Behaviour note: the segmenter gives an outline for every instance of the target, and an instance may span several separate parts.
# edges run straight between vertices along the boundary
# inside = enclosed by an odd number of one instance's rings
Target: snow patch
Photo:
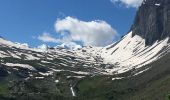
[[[49,71],[45,73],[40,72],[38,73],[44,76],[48,76],[53,75],[53,71]]]
[[[55,80],[55,83],[59,83],[59,80]]]
[[[115,77],[117,78],[112,78],[112,81],[117,80],[123,79],[125,77]]]
[[[160,6],[161,4],[156,3],[155,6]]]
[[[25,68],[31,70],[35,70],[33,71],[37,70],[33,67],[27,64],[20,64],[8,63],[4,63],[6,64],[2,64],[4,65],[12,67],[20,67]]]
[[[75,97],[76,96],[74,91],[73,88],[73,87],[70,88],[72,95],[73,96]]]

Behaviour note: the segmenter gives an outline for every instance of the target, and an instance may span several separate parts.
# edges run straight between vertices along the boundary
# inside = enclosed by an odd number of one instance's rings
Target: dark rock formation
[[[170,0],[144,0],[142,4],[139,8],[137,13],[136,16],[134,23],[131,30],[133,31],[133,37],[134,35],[138,35],[140,36],[146,40],[146,45],[151,45],[157,40],[161,40],[169,36],[170,36]]]
[[[2,77],[6,77],[8,74],[7,70],[3,67],[0,65],[0,79]]]

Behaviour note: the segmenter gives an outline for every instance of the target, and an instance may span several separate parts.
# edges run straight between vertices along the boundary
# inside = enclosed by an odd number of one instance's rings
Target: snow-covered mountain
[[[111,74],[116,73],[118,74],[126,72],[135,68],[136,69],[140,68],[157,60],[168,53],[169,53],[170,50],[169,45],[170,47],[169,40],[169,34],[170,32],[168,26],[170,26],[168,20],[169,22],[169,12],[170,7],[168,6],[170,3],[168,0],[145,0],[139,8],[137,12],[135,20],[130,32],[126,35],[119,41],[108,46],[104,47],[98,47],[88,46],[81,49],[75,50],[68,50],[60,48],[50,48],[46,49],[38,48],[29,48],[27,44],[14,43],[10,41],[8,41],[2,38],[0,38],[0,46],[1,44],[0,56],[1,58],[10,57],[16,58],[24,60],[41,60],[45,58],[47,55],[46,60],[54,60],[55,58],[59,58],[63,59],[63,55],[73,57],[79,61],[83,59],[84,65],[82,66],[87,66],[101,70],[102,73],[106,74]],[[66,60],[69,62],[74,62],[72,61]],[[1,48],[6,48],[5,50]],[[73,64],[72,66],[77,66]],[[22,59],[23,57],[24,55],[24,59]],[[94,65],[96,66],[91,66]],[[102,69],[101,67],[102,64]]]
[[[170,52],[170,45],[168,41],[169,41],[169,37],[159,41],[158,40],[156,41],[151,45],[145,45],[145,39],[144,39],[138,35],[132,36],[132,32],[130,32],[119,41],[115,43],[108,46],[102,48],[98,47],[91,47],[82,48],[86,51],[85,55],[92,55],[97,57],[97,56],[102,59],[102,63],[105,64],[113,65],[113,67],[106,69],[105,70],[110,73],[116,73],[118,74],[126,72],[135,68],[136,69],[140,68],[157,60],[163,56]]]
[[[129,33],[126,35],[119,41],[103,48],[98,49],[97,48],[95,53],[88,49],[86,50],[90,53],[95,56],[99,54],[102,60],[103,58],[103,63],[106,64],[111,64],[115,66],[111,69],[107,69],[108,73],[109,72],[123,73],[135,68],[136,69],[140,68],[155,61],[156,61],[165,55],[170,52],[170,45],[169,40],[170,32],[169,28],[170,24],[169,20],[170,16],[169,12],[170,8],[170,1],[168,0],[144,0],[142,4],[139,8],[137,12],[136,17],[132,26]]]
[[[144,0],[142,4],[138,9],[134,23],[131,28],[129,33],[120,40],[112,44],[105,47],[99,47],[87,46],[80,49],[74,50],[69,50],[62,47],[58,47],[50,48],[44,45],[40,47],[36,48],[31,48],[26,44],[15,43],[4,39],[5,38],[0,37],[0,79],[2,76],[2,82],[9,84],[5,87],[10,87],[10,93],[33,93],[44,93],[44,90],[51,93],[51,92],[62,95],[70,97],[71,96],[75,97],[76,95],[74,88],[76,86],[76,90],[79,94],[84,95],[88,92],[91,93],[91,89],[100,93],[103,94],[103,91],[97,91],[101,89],[105,89],[119,97],[119,95],[127,94],[126,92],[131,92],[135,91],[135,93],[141,90],[140,85],[148,82],[152,82],[151,80],[157,81],[157,76],[161,77],[169,73],[168,61],[170,56],[170,45],[169,41],[170,31],[170,0]],[[121,88],[125,88],[122,92],[114,90],[118,86],[117,82],[120,83]],[[93,81],[99,83],[96,85],[97,89],[94,88]],[[114,81],[122,79],[124,83],[122,85],[121,81]],[[132,81],[134,83],[134,87],[130,85]],[[107,91],[106,96],[110,95]],[[100,82],[105,84],[101,86]],[[127,83],[127,87],[123,85]],[[116,87],[111,86],[116,84]],[[76,85],[80,82],[80,85]],[[86,90],[87,87],[90,90]],[[140,90],[136,90],[137,87]],[[94,80],[89,80],[94,78]],[[93,97],[89,94],[87,95]],[[139,100],[135,98],[134,100]],[[157,65],[161,64],[162,66]]]
[[[139,36],[137,35],[136,35],[132,37],[132,32],[130,32],[120,41],[115,44],[112,45],[104,48],[101,55],[104,60],[104,63],[108,63],[113,64],[117,67],[112,70],[113,71],[117,71],[121,73],[122,73],[129,70],[133,68],[139,68],[157,60],[161,57],[168,53],[170,50],[170,44],[168,43],[169,39],[169,37],[165,38],[165,39],[160,41],[156,41],[151,45],[145,45],[145,40]]]
[[[65,71],[73,71],[77,68],[82,68],[80,69],[75,71],[79,71],[84,70],[85,72],[82,71],[82,73],[95,74],[110,74],[106,72],[104,72],[106,71],[99,67],[101,64],[101,62],[96,56],[86,55],[83,54],[83,50],[78,51],[70,50],[62,48],[48,48],[44,49],[40,48],[29,48],[27,44],[14,43],[10,41],[0,38],[0,51],[1,65],[7,66],[12,68],[17,69],[17,67],[26,68],[32,70],[34,70],[33,69],[37,71],[36,66],[29,64],[29,61],[40,61],[36,63],[38,64],[36,65],[46,66],[46,64],[52,64],[53,66],[48,67],[44,68],[49,70],[48,71],[62,70]],[[6,61],[6,58],[17,59],[21,61],[14,61],[14,62],[10,60]],[[69,70],[64,70],[62,69],[67,69],[68,66]],[[93,70],[93,71],[90,70],[94,69]],[[60,67],[62,66],[63,68]]]

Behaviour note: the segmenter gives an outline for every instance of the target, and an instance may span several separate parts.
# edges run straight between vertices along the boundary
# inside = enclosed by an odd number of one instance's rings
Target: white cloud
[[[55,24],[55,28],[57,32],[64,36],[63,39],[63,40],[68,42],[69,41],[73,42],[74,41],[80,41],[85,45],[101,46],[105,46],[112,43],[114,39],[114,38],[117,34],[116,30],[111,27],[107,22],[99,20],[91,21],[88,22],[79,20],[80,19],[69,17],[67,17],[63,19],[58,19]],[[68,35],[65,35],[66,34]]]
[[[56,43],[61,45],[58,46],[63,47],[65,47],[69,49],[77,49],[82,47],[82,45],[85,46],[89,45],[96,46],[105,46],[111,44],[114,40],[117,35],[118,37],[116,30],[111,27],[111,25],[110,25],[104,21],[98,20],[86,22],[87,21],[82,21],[76,18],[68,17],[67,17],[63,19],[58,19],[55,24],[55,29],[57,33],[56,35],[61,38],[56,38],[52,36],[48,33],[44,33],[40,36],[38,36],[38,39],[44,42],[51,42]],[[37,48],[46,48],[46,46],[44,45],[42,45]]]
[[[141,4],[143,0],[111,0],[111,2],[115,4],[116,3],[121,3],[127,6],[128,7],[139,7]]]
[[[44,42],[52,42],[56,43],[60,42],[60,40],[52,37],[49,33],[44,33],[40,36],[38,36],[38,39]]]
[[[73,50],[78,50],[76,49],[82,48],[82,46],[77,44],[74,42],[69,42],[67,43],[63,43],[60,45],[58,45],[59,47],[66,48]]]
[[[36,48],[43,50],[47,50],[48,46],[45,44],[41,44],[43,45],[40,45]]]
[[[22,43],[14,42],[19,46],[17,47],[28,48],[30,46],[26,43]]]

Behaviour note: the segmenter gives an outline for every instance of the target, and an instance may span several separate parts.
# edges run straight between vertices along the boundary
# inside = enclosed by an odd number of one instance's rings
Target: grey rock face
[[[151,45],[157,40],[161,40],[165,38],[170,36],[170,0],[144,0],[142,4],[139,8],[133,25],[132,26],[131,30],[133,31],[133,37],[134,35],[138,35],[140,36],[146,40],[146,45]]]

